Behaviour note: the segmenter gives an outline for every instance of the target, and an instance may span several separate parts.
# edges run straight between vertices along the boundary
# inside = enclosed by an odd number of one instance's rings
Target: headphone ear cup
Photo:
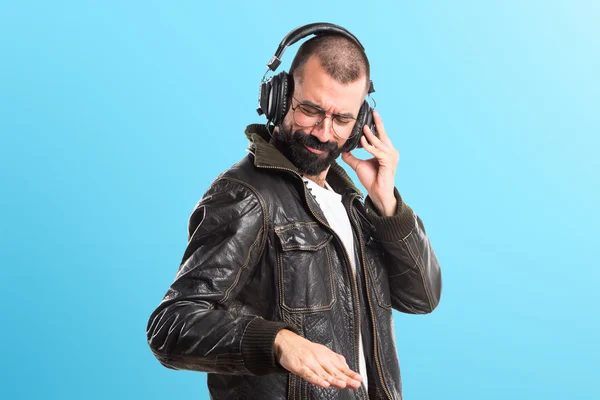
[[[350,151],[356,148],[362,148],[360,141],[361,138],[364,134],[364,126],[367,125],[374,130],[373,125],[372,109],[365,99],[359,111],[353,130],[351,138],[347,140],[346,147],[346,151]]]
[[[289,75],[286,71],[282,71],[279,75],[278,73],[280,85],[279,89],[279,93],[276,106],[277,110],[276,117],[273,122],[276,126],[283,121],[288,110],[289,104],[290,94],[293,90],[293,76]]]
[[[282,105],[287,108],[287,100],[285,96],[287,93],[288,79],[288,75],[284,70],[280,73],[273,76],[265,82],[261,83],[259,101],[260,109],[267,119],[277,125],[280,121],[282,110]]]
[[[275,93],[277,92],[273,89],[278,86],[278,76],[274,76],[262,83],[261,82],[259,101],[260,109],[267,119],[268,120],[272,120],[275,114],[274,111],[276,103]]]
[[[373,115],[373,109],[367,104],[368,109],[366,113],[365,123],[378,138],[378,133],[375,126]]]
[[[261,83],[259,93],[259,109],[257,110],[259,114],[264,114],[267,119],[269,119],[269,106],[270,100],[269,102],[271,88],[271,84],[272,78],[267,81]]]

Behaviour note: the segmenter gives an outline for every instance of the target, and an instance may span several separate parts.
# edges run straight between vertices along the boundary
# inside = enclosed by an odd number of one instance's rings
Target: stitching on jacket
[[[409,253],[411,257],[415,262],[423,283],[423,285],[429,304],[430,309],[432,309],[432,305],[433,303],[429,292],[424,274],[423,268],[420,262],[420,257],[415,257],[414,251],[412,250],[410,245],[406,239],[405,244]],[[416,240],[413,235],[412,241],[414,246],[418,247]],[[420,255],[418,248],[417,251]]]
[[[295,400],[295,379],[296,375],[292,373],[288,373],[288,397],[287,395],[288,400]]]
[[[279,275],[280,289],[280,304],[282,308],[291,313],[304,312],[318,312],[331,310],[336,302],[336,297],[333,289],[333,280],[332,265],[330,256],[327,247],[325,247],[326,252],[327,256],[328,266],[330,277],[330,290],[332,298],[331,302],[327,305],[310,307],[291,307],[285,304],[285,295],[284,280],[283,276],[285,267],[283,264],[283,259],[280,251],[277,258],[278,262],[278,266],[277,266],[280,271]]]
[[[346,362],[350,361],[350,363],[354,363],[355,360],[358,366],[359,360],[354,357],[358,352],[356,344],[356,330],[357,322],[355,318],[354,305],[353,303],[353,311],[349,315],[349,321],[348,330],[351,334],[352,351],[350,360],[346,359]],[[354,272],[347,268],[342,268],[343,273],[345,273],[348,280],[350,283],[352,280],[352,276],[350,275]]]
[[[255,240],[250,247],[245,262],[239,270],[234,281],[227,290],[223,298],[218,302],[224,304],[228,300],[232,290],[236,286],[239,281],[241,275],[248,265],[254,248],[263,231],[262,227]]]
[[[336,303],[337,299],[334,281],[333,268],[333,263],[331,258],[331,254],[328,247],[329,246],[325,247],[325,248],[327,256],[329,269],[330,281],[330,287],[332,298],[331,306],[332,306]]]
[[[374,289],[377,299],[379,305],[383,308],[388,310],[392,308],[392,305],[385,302],[384,295],[383,293],[379,294],[377,287],[376,289],[376,284],[377,280],[375,279],[376,275],[374,264],[371,259],[366,259],[366,264],[365,268],[366,268],[373,282],[372,286]],[[380,283],[389,286],[389,282]],[[389,275],[387,280],[389,281]]]
[[[282,263],[283,265],[282,258],[282,254],[279,252],[277,255],[277,267],[278,273],[279,289],[280,305],[283,309],[287,311],[287,309],[284,304],[284,297],[283,276],[283,268]]]
[[[241,354],[231,353],[224,353],[220,355],[210,356],[205,356],[200,359],[196,356],[181,354],[172,354],[164,355],[151,349],[153,353],[160,360],[167,361],[175,361],[185,363],[191,365],[210,368],[211,365],[213,365],[213,370],[215,365],[219,364],[216,359],[221,356],[227,355],[229,357],[234,356],[241,357]],[[235,359],[231,359],[225,360],[227,365],[233,365],[236,367],[243,367],[244,372],[249,372],[243,363],[242,359]],[[215,358],[213,361],[213,357]]]
[[[416,239],[415,235],[412,235],[412,239],[414,244],[414,248],[416,248],[417,252],[418,261],[422,261],[421,252]]]
[[[296,324],[298,327],[299,331],[303,333],[304,332],[303,327],[303,319],[301,314],[296,314],[293,318],[297,321]],[[302,387],[300,387],[300,390],[298,396],[300,400],[301,398],[301,391]],[[300,383],[302,383],[302,381],[300,378]]]
[[[414,252],[411,249],[411,245],[410,247],[406,240],[405,240],[403,241],[407,248],[409,253],[413,259],[416,262],[416,266],[419,271],[419,275],[420,275],[422,280],[424,289],[429,303],[429,309],[432,310],[433,308],[433,304],[432,300],[424,274],[423,267],[420,265],[419,258],[415,258]],[[416,246],[416,241],[415,244]]]
[[[227,354],[218,354],[215,359],[215,361],[213,365],[213,370],[217,370],[217,366],[224,365],[228,366],[233,365],[237,367],[242,367],[247,370],[247,368],[244,363],[243,360],[235,359],[231,358],[230,353],[225,353]]]
[[[225,297],[218,302],[223,304],[228,298],[231,292],[239,280],[242,270],[247,267],[254,247],[259,237],[261,237],[261,233],[263,233],[260,249],[256,262],[254,266],[258,263],[263,253],[266,241],[266,235],[268,223],[264,205],[264,200],[262,197],[254,187],[238,179],[230,177],[224,177],[220,179],[236,183],[251,190],[253,194],[257,197],[263,216],[263,226],[258,233],[257,237],[249,250],[246,260],[238,272],[236,278],[230,287],[226,291]]]
[[[399,273],[400,274],[389,275],[388,278],[395,278],[403,275],[412,271],[416,266],[416,264],[414,264],[414,265],[407,269],[403,272]]]
[[[332,235],[328,235],[330,236],[322,242],[312,246],[301,245],[287,246],[282,246],[283,251],[298,250],[310,251],[314,251],[319,250],[326,246],[327,244],[333,237]]]
[[[195,232],[189,233],[190,226],[191,228],[189,221],[188,224],[188,245],[190,244],[192,240],[199,228],[200,228],[206,217],[206,213],[205,210],[202,211],[204,214],[201,220],[196,227],[194,231]],[[199,211],[200,209],[204,209],[205,207],[204,205],[200,205],[200,201],[192,213],[189,218],[190,223],[191,219],[195,213]]]
[[[417,227],[416,215],[413,211],[413,218],[415,223],[414,224],[413,228],[411,228],[410,232],[401,240],[404,240],[410,236],[414,231]]]
[[[283,226],[287,228],[282,229],[278,226],[274,228],[274,232],[280,240],[283,251],[298,250],[313,251],[318,250],[324,247],[333,237],[330,233],[325,233],[325,239],[319,243],[312,245],[284,245],[284,239],[279,234],[298,227],[304,225],[318,225],[318,223],[296,223]]]
[[[287,398],[291,400],[296,400],[297,398],[296,394],[297,384],[299,378],[294,374],[290,372],[288,375],[289,379],[288,380],[288,394]],[[301,323],[298,320],[298,314],[290,314],[284,311],[283,313],[284,319],[288,321],[288,323],[296,328],[301,336],[305,337],[304,336]]]
[[[432,311],[433,309],[433,297],[431,294],[431,290],[428,285],[426,279],[425,281],[424,274],[423,273],[423,278],[424,286],[430,302],[430,307]],[[419,247],[417,241],[415,237],[415,235],[413,235],[413,240],[415,244],[415,248],[417,249],[418,255],[418,259],[420,263],[420,265],[424,265],[424,261]]]
[[[320,225],[316,222],[312,221],[308,222],[296,222],[288,224],[275,227],[274,230],[277,232],[283,232],[300,226],[307,225]]]
[[[249,325],[259,317],[255,317],[245,326],[240,339],[240,355],[241,353],[242,343],[243,343],[247,329],[248,329]],[[247,368],[245,361],[244,362],[243,357],[242,355],[242,360],[245,368]]]
[[[259,192],[257,188],[256,188],[250,184],[240,181],[232,177],[231,179],[239,182],[246,185],[248,187],[254,192],[258,199],[261,206],[261,210],[263,214],[263,229],[264,235],[263,240],[261,244],[261,249],[258,255],[257,262],[258,263],[262,257],[265,250],[268,239],[269,226],[270,216],[269,210],[267,209],[266,202],[263,197]]]
[[[199,224],[191,235],[190,234],[189,230],[190,226],[189,222],[190,222],[192,217],[197,210],[201,207],[205,207],[201,205],[204,199],[205,198],[201,198],[196,204],[193,209],[188,218],[188,245],[195,232],[200,224]],[[208,187],[211,188],[220,180],[222,179],[223,173],[221,173],[214,179]]]
[[[398,242],[399,241],[403,241],[407,239],[414,231],[416,228],[417,227],[413,227],[404,237],[398,240],[394,240],[388,241],[375,237],[372,237],[372,240],[379,243],[386,244],[393,244]]]

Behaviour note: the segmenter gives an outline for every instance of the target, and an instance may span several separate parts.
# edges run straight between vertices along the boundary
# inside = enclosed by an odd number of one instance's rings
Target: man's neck
[[[314,182],[318,185],[322,187],[325,187],[325,183],[327,174],[329,167],[328,168],[319,174],[320,175],[312,176],[304,174],[303,176],[308,179]]]

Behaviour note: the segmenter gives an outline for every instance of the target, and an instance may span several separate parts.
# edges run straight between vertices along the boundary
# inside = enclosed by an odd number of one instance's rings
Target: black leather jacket
[[[189,241],[178,273],[163,300],[151,316],[147,328],[148,343],[160,362],[168,368],[208,372],[208,386],[212,399],[401,399],[402,394],[391,310],[420,314],[432,312],[440,300],[441,278],[439,265],[421,221],[396,193],[398,204],[395,217],[380,217],[368,196],[363,205],[361,195],[342,168],[334,163],[327,176],[328,183],[339,193],[349,214],[355,237],[355,254],[348,254],[341,241],[328,225],[325,217],[292,164],[268,142],[264,125],[250,125],[245,132],[251,142],[249,155],[217,178],[196,207],[189,220]],[[290,329],[310,340],[324,345],[345,357],[351,369],[358,371],[359,332],[362,332],[368,371],[369,391],[317,387],[283,369],[273,358],[273,342],[277,332],[284,328]],[[356,257],[357,274],[352,273],[348,257]]]

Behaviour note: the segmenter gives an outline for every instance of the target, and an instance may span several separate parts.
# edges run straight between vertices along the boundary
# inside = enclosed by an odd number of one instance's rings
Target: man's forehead
[[[348,85],[344,85],[336,82],[318,82],[313,79],[305,79],[297,88],[294,95],[301,101],[326,110],[333,109],[332,111],[341,114],[355,114],[364,99],[361,89],[363,85],[360,83],[352,83]]]

